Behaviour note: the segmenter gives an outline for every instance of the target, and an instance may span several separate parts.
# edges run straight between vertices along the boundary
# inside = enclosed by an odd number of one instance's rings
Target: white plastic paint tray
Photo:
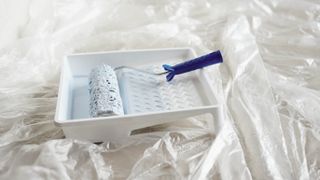
[[[117,73],[123,102],[126,110],[126,114],[122,116],[116,116],[93,118],[89,116],[89,103],[88,78],[90,71],[94,68],[103,64],[107,64],[113,67],[126,66],[152,71],[156,71],[160,69],[162,64],[173,64],[197,57],[192,49],[186,48],[179,48],[177,49],[139,50],[131,51],[123,51],[90,53],[69,55],[64,59],[61,75],[59,91],[55,119],[55,124],[63,129],[66,137],[97,142],[107,141],[116,142],[123,142],[133,138],[132,132],[136,130],[156,125],[207,113],[212,114],[214,122],[221,122],[221,108],[217,105],[215,96],[212,90],[212,84],[210,84],[210,80],[204,70],[198,70],[181,75],[175,77],[173,81],[169,83],[165,81],[165,76],[153,77],[142,75],[140,76],[130,77],[130,70],[125,70],[120,73]],[[155,83],[155,77],[158,83]]]

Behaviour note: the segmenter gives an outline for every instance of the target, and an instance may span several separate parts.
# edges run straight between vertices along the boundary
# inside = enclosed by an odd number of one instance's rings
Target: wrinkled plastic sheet
[[[266,2],[258,0],[250,1],[168,1],[133,1],[129,0],[93,1],[59,1],[13,1],[5,0],[0,3],[0,153],[0,179],[319,179],[320,175],[320,120],[320,5],[318,1],[274,0]],[[53,124],[61,63],[64,55],[72,53],[115,50],[159,48],[193,47],[199,55],[218,49],[222,51],[225,62],[218,67],[208,68],[218,101],[224,108],[224,121],[214,133],[208,131],[207,124],[195,117],[164,125],[143,137],[126,144],[105,142],[100,145],[74,139],[65,139],[62,130]]]

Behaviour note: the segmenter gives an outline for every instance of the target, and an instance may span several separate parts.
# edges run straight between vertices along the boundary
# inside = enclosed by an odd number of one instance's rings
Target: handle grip
[[[175,75],[180,74],[181,74],[199,69],[204,67],[223,62],[223,60],[220,50],[213,52],[199,57],[185,62],[183,62],[173,66],[167,65],[168,64],[163,65],[163,68],[168,72],[169,72],[166,78],[167,78],[167,81],[171,81]]]

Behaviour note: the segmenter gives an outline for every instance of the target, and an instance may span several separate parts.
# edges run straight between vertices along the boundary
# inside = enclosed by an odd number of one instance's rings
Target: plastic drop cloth
[[[0,5],[0,110],[0,179],[249,179],[320,179],[320,3],[316,0],[273,0],[265,2],[261,0],[247,1],[211,1],[201,0],[179,1],[87,0],[50,1],[34,0],[1,0]],[[222,50],[225,62],[218,67],[208,68],[219,102],[223,105],[225,118],[218,131],[210,134],[205,123],[196,117],[161,126],[145,137],[128,144],[105,143],[98,145],[88,142],[64,138],[63,131],[53,125],[61,61],[64,55],[76,52],[81,52],[170,47],[193,47],[199,55],[218,49]]]

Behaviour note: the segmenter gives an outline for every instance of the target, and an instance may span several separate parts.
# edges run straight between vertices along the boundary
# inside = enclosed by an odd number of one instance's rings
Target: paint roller
[[[126,66],[122,66],[114,68],[108,65],[103,65],[99,67],[94,68],[91,72],[89,78],[90,109],[90,113],[91,117],[102,117],[118,115],[124,115],[123,105],[120,94],[116,71],[125,68],[131,69],[135,71],[141,72],[152,75],[162,75],[166,74],[166,80],[170,81],[177,75],[185,73],[208,66],[219,63],[223,63],[223,59],[220,51],[216,51],[197,58],[180,63],[173,66],[167,64],[163,65],[164,72],[156,73],[130,67]]]

